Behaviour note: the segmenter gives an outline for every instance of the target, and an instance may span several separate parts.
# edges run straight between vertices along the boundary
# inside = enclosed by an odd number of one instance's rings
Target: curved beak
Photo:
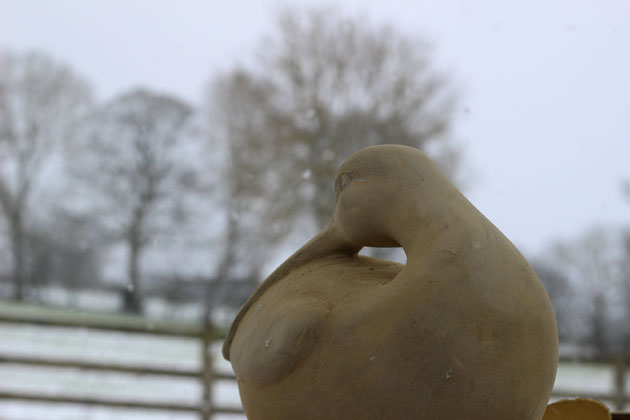
[[[332,221],[326,227],[285,261],[272,273],[267,278],[255,291],[242,307],[233,322],[223,345],[222,352],[225,359],[230,361],[230,347],[238,326],[250,307],[264,294],[267,289],[285,277],[296,268],[314,260],[337,254],[352,255],[357,253],[361,247],[346,240]]]

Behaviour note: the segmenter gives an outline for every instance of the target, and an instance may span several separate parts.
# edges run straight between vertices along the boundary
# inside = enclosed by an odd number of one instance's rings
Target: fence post
[[[202,420],[210,420],[213,406],[212,397],[213,373],[213,359],[211,351],[211,345],[213,337],[213,329],[210,324],[206,324],[203,329],[202,336],[202,361],[203,365],[202,382],[202,394],[201,417]]]
[[[625,381],[626,359],[622,356],[616,359],[615,368],[615,384],[616,400],[615,402],[617,410],[623,410],[625,405]]]

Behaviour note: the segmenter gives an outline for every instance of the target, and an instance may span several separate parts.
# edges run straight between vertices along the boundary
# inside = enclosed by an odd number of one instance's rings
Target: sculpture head
[[[405,246],[405,239],[409,226],[421,223],[439,207],[444,208],[446,200],[463,198],[431,160],[421,151],[410,147],[398,145],[379,145],[363,149],[350,156],[341,166],[337,173],[335,184],[335,205],[333,215],[328,228],[338,232],[336,236],[341,237],[359,249],[363,246],[380,247],[390,247]]]

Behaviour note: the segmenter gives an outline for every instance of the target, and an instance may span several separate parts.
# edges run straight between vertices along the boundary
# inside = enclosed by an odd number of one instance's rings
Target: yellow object
[[[561,400],[549,405],[545,412],[542,420],[610,420],[611,416],[609,410],[603,403],[594,400],[578,398],[579,399],[573,399]]]

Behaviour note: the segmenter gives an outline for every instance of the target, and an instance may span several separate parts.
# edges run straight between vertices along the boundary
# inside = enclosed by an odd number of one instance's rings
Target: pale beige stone
[[[233,362],[246,415],[251,420],[359,420],[462,419],[541,420],[549,398],[556,373],[558,344],[555,318],[545,290],[529,264],[507,238],[460,193],[424,153],[406,146],[386,145],[365,148],[350,156],[339,169],[335,184],[335,211],[329,224],[266,279],[240,311],[224,344],[224,356]],[[405,265],[356,255],[363,246],[402,246],[408,258]],[[513,217],[528,217],[524,212]]]

